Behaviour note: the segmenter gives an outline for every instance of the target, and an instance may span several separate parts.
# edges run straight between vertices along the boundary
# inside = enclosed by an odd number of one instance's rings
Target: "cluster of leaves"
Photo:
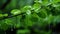
[[[11,12],[10,12],[12,16],[15,16],[15,17],[12,17],[10,18],[8,17],[9,15],[8,14],[5,14],[3,15],[3,14],[0,14],[0,18],[4,18],[4,17],[7,17],[8,19],[1,20],[0,22],[2,22],[0,23],[0,28],[4,30],[7,30],[8,28],[11,28],[11,26],[13,27],[14,26],[15,28],[19,28],[20,26],[24,26],[25,28],[28,28],[29,26],[32,27],[33,25],[37,25],[41,27],[44,29],[45,26],[46,26],[47,24],[53,23],[54,25],[56,25],[56,23],[60,22],[60,4],[59,4],[60,3],[60,0],[50,0],[48,1],[48,0],[35,0],[34,2],[35,2],[31,7],[30,5],[27,5],[20,9],[13,9],[13,10],[11,10]],[[19,31],[18,29],[17,33],[20,33],[22,31],[24,32],[24,31],[26,32],[25,30],[21,30]],[[44,32],[44,31],[41,31]],[[43,33],[40,33],[43,34]],[[38,32],[38,31],[36,30]],[[49,32],[47,34],[49,33]],[[17,15],[17,16],[16,15]],[[28,30],[27,30],[28,31]],[[44,34],[45,34],[45,33]]]

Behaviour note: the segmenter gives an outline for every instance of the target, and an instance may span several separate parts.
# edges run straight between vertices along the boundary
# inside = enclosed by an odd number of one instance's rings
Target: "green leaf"
[[[23,30],[17,30],[17,34],[27,34],[28,33],[29,34],[31,32],[27,29]]]
[[[0,14],[0,18],[4,17],[3,16],[3,14]]]
[[[11,14],[16,15],[21,14],[21,11],[17,9],[15,9],[11,11]]]

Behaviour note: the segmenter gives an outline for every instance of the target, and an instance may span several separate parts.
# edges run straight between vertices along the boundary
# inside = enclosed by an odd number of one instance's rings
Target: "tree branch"
[[[0,18],[0,20],[2,20],[14,17],[21,15],[24,15],[26,13],[20,13],[22,14],[14,15],[15,16],[11,15],[7,16],[2,18]]]

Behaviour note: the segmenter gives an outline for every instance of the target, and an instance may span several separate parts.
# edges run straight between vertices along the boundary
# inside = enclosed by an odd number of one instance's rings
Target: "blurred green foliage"
[[[31,32],[28,30],[29,25],[31,28],[33,25],[37,25],[41,27],[43,30],[34,29],[35,32],[37,32],[37,34],[51,34],[51,31],[45,32],[44,30],[45,26],[51,24],[49,23],[54,23],[52,24],[56,25],[56,23],[60,22],[60,3],[59,5],[60,1],[60,0],[13,0],[5,7],[6,8],[2,10],[4,11],[0,10],[0,19],[6,17],[7,17],[6,19],[0,20],[0,29],[4,30],[4,31],[10,28],[11,28],[11,26],[16,28],[20,28],[22,26],[27,29],[21,30],[17,30],[17,34],[21,34],[19,33],[26,34],[24,33],[28,32],[28,34]],[[1,5],[5,3],[5,1],[3,0],[2,1],[0,0]],[[9,16],[13,15],[11,16],[15,16],[15,17],[8,18],[8,15]],[[7,12],[7,15],[6,13],[4,14],[1,13],[3,12]],[[12,15],[9,15],[8,12],[12,13],[10,14]],[[14,15],[19,15],[17,16]],[[6,0],[6,1],[7,1],[8,0]],[[0,5],[0,7],[1,7],[1,6]],[[22,15],[22,13],[23,13],[23,14]]]

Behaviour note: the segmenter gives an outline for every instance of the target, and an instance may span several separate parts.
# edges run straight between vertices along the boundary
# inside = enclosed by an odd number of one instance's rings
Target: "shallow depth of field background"
[[[60,34],[60,0],[11,0],[10,2],[8,1],[7,3],[7,0],[0,0],[0,34]]]

